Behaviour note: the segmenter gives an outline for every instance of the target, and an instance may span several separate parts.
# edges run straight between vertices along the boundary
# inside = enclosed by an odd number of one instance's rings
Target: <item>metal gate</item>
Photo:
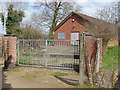
[[[38,66],[42,66],[52,68],[71,69],[75,69],[74,68],[77,63],[78,66],[79,62],[79,50],[80,52],[79,48],[80,42],[79,40],[75,41],[77,40],[35,40],[31,39],[29,40],[18,40],[18,47],[17,45],[18,53],[18,64],[24,66],[33,66],[37,67]],[[75,45],[74,43],[78,42],[76,43],[79,43]],[[73,45],[71,43],[72,41]]]

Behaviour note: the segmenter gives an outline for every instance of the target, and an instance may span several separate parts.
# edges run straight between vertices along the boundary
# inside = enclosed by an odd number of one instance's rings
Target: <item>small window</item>
[[[65,40],[65,32],[58,32],[58,40]]]

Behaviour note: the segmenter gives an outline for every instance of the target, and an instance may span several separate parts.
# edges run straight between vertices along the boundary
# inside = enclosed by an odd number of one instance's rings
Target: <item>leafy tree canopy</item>
[[[20,23],[22,20],[24,16],[24,12],[20,10],[19,11],[17,10],[13,10],[13,4],[10,4],[7,10],[8,10],[8,12],[6,22],[6,27],[7,29],[6,30],[7,34],[15,34],[16,32],[19,33],[18,31],[20,31],[15,29],[16,27],[20,27]],[[4,17],[3,13],[1,15],[3,24],[4,26]]]

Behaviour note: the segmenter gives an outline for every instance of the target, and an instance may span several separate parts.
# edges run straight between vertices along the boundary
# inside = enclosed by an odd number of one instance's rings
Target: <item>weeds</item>
[[[27,75],[21,76],[27,79],[33,79],[37,77],[36,75],[27,73],[25,74]]]
[[[110,70],[118,67],[118,46],[111,46],[113,47],[108,47],[108,52],[107,50],[106,56],[105,54],[102,58],[102,68],[105,69],[110,69]]]
[[[81,85],[79,84],[77,85],[76,85],[72,88],[97,88],[97,87],[89,85],[83,84],[85,85]]]
[[[68,74],[60,72],[56,72],[51,75],[56,76],[63,76]]]

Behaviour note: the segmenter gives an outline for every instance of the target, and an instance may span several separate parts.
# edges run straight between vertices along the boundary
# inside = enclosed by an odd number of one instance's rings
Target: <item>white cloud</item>
[[[3,33],[3,28],[1,20],[0,23],[0,33]]]
[[[116,2],[120,1],[120,0],[91,0],[89,1],[98,2]]]
[[[82,12],[80,12],[90,16],[95,17],[96,15],[96,10],[104,7],[111,4],[111,2],[95,2],[95,0],[90,0],[82,3],[78,3],[84,8],[82,8]],[[92,3],[92,1],[93,1],[93,2]]]
[[[81,9],[83,9],[81,13],[83,13],[90,16],[95,17],[96,8],[97,9],[104,7],[105,5],[109,5],[111,2],[115,2],[120,1],[120,0],[76,0],[77,3],[81,5],[83,8]],[[37,12],[35,13],[39,12],[38,9],[33,9],[32,7],[32,3],[30,3],[25,11],[25,19],[24,17],[23,22],[28,21],[26,20],[30,20],[31,15],[33,12]],[[4,2],[12,2],[10,1],[15,2],[29,2],[27,3],[31,2],[35,2],[38,1],[43,2],[46,0],[0,0],[0,12],[2,11],[2,4],[1,3]],[[61,1],[66,1],[70,2],[71,1],[75,1],[75,0],[63,0]],[[1,22],[0,25],[0,30],[2,30],[1,27]],[[50,1],[52,0],[47,0]]]
[[[32,7],[33,3],[29,3],[28,6],[28,8],[24,11],[25,13],[25,17],[23,19],[22,23],[26,23],[25,22],[30,20],[32,13],[34,12],[38,13],[40,11],[37,9],[35,9]]]
[[[3,31],[3,26],[1,20],[0,21],[0,33],[5,34],[4,29]]]
[[[76,0],[76,2],[80,3],[78,4],[84,3],[89,1],[87,0]]]

